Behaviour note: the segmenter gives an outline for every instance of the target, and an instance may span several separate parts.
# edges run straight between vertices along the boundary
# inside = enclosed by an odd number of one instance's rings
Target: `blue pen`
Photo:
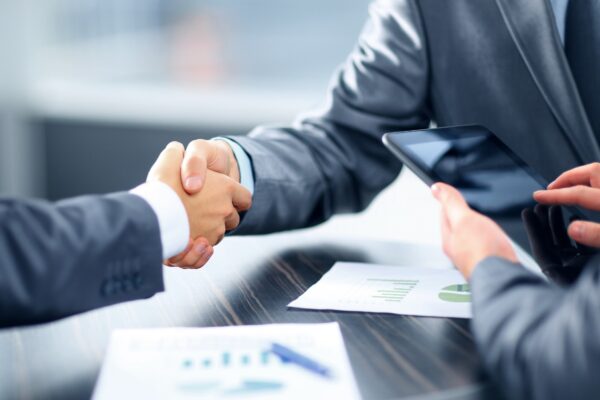
[[[298,365],[304,368],[322,376],[327,377],[331,377],[331,372],[329,368],[287,347],[277,343],[272,343],[270,351],[278,356],[285,362],[290,362]]]

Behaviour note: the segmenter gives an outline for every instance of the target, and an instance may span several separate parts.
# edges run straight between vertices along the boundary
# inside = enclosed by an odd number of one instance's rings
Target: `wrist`
[[[491,250],[479,253],[471,259],[467,267],[464,269],[463,274],[468,280],[474,272],[477,267],[485,260],[489,258],[497,258],[505,260],[514,263],[518,262],[516,254],[510,245],[506,246],[501,246],[502,248]]]
[[[241,178],[238,163],[233,150],[230,144],[223,140],[219,140],[218,143],[224,150],[226,152],[228,161],[228,176],[236,182],[240,183]]]

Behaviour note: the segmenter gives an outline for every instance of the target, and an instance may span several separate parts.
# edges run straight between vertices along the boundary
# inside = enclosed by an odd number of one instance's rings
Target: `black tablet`
[[[496,221],[522,249],[533,255],[527,230],[522,218],[523,211],[527,209],[533,210],[536,204],[532,196],[533,192],[547,187],[548,183],[534,171],[493,133],[482,126],[456,126],[452,127],[390,133],[384,135],[383,141],[400,160],[419,177],[429,185],[438,182],[444,182],[457,188],[472,208]],[[562,208],[560,217],[565,225],[574,218],[583,217],[582,211],[572,208]]]

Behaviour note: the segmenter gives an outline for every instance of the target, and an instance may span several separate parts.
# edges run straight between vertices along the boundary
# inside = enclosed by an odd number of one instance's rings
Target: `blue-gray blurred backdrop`
[[[368,14],[368,0],[43,0],[0,0],[0,195],[45,197],[56,199],[82,194],[126,190],[141,182],[160,149],[170,140],[188,141],[217,135],[245,133],[258,123],[287,123],[298,113],[318,106],[323,99],[330,77],[352,49]]]

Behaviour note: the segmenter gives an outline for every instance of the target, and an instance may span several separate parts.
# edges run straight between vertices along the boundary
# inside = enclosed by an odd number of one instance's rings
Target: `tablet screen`
[[[480,126],[466,126],[387,134],[385,139],[386,143],[410,169],[429,184],[439,181],[452,185],[458,189],[472,208],[496,221],[520,247],[532,254],[527,229],[523,223],[522,214],[525,209],[533,209],[536,204],[532,196],[533,192],[547,187],[547,183],[490,131]],[[569,209],[563,212],[563,222],[567,224],[576,215]]]

